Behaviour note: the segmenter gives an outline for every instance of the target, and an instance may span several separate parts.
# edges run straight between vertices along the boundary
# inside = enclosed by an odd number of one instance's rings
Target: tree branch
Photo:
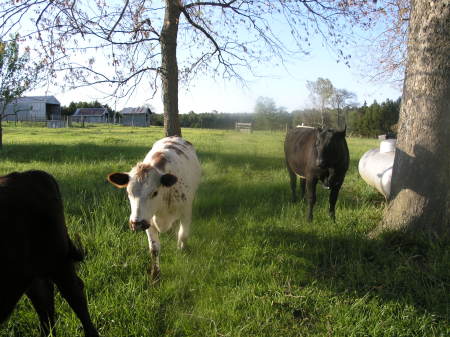
[[[119,17],[116,21],[112,28],[111,29],[106,39],[106,40],[111,41],[110,39],[112,34],[119,23],[122,19],[125,12],[127,5],[128,7],[129,1],[130,0],[126,0],[125,5],[124,5]]]
[[[204,6],[213,6],[226,8],[227,7],[232,7],[230,6],[238,0],[231,0],[231,1],[223,3],[218,3],[206,1],[199,1],[190,3],[183,6],[184,8],[188,9],[193,7]]]
[[[202,32],[214,45],[217,51],[220,53],[220,48],[218,44],[212,36],[212,35],[208,33],[205,29],[193,21],[186,9],[185,7],[180,7],[181,12],[183,13],[189,23],[194,27]]]

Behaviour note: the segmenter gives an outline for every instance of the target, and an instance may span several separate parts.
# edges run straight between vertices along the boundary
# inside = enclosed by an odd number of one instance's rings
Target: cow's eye
[[[158,193],[158,191],[157,191],[153,192],[153,193],[151,197],[152,198],[156,197]]]

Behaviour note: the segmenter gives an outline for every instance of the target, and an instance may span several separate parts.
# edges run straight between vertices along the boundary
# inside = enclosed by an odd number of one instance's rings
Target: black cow
[[[20,173],[15,172],[0,178],[0,261],[1,265],[0,290],[0,322],[5,321],[13,310],[16,304],[24,293],[29,297],[39,317],[42,336],[48,336],[54,325],[54,284],[56,284],[62,295],[67,301],[81,321],[86,336],[96,337],[98,334],[90,319],[86,300],[83,290],[83,281],[76,275],[74,263],[83,259],[83,253],[74,246],[68,235],[64,217],[63,205],[58,185],[54,178],[46,172],[40,171],[27,171]]]
[[[308,221],[312,221],[313,215],[313,209],[316,199],[316,185],[319,180],[323,183],[325,187],[330,189],[329,204],[329,213],[331,218],[335,221],[335,206],[340,188],[344,180],[349,164],[349,152],[345,138],[346,132],[346,128],[342,131],[335,131],[332,129],[319,129],[308,127],[298,127],[289,131],[286,136],[285,143],[285,158],[290,178],[290,184],[292,192],[292,198],[294,202],[297,200],[296,193],[296,188],[297,174],[300,178],[301,192],[301,198],[304,198],[306,184],[308,203],[309,204],[307,217]]]

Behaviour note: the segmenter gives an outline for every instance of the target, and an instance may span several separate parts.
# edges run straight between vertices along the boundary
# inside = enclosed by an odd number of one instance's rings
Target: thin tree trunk
[[[161,70],[162,82],[162,88],[164,111],[164,120],[165,136],[171,136],[176,135],[181,136],[181,132],[179,120],[178,101],[178,70],[176,53],[178,28],[180,13],[179,0],[165,0],[165,13],[164,24],[162,28],[160,42],[161,42],[162,62]]]
[[[408,58],[400,116],[397,147],[393,170],[390,200],[382,221],[372,234],[376,235],[385,230],[422,230],[433,233],[440,233],[450,228],[450,0],[413,0],[408,41]]]
[[[2,110],[0,114],[0,151],[3,147],[3,129],[2,125],[5,112],[6,108],[6,104],[4,104],[2,108]]]

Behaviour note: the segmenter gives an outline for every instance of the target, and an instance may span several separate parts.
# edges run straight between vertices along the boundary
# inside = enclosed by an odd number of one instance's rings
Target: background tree
[[[407,64],[399,124],[397,147],[393,170],[390,200],[382,221],[373,234],[376,234],[384,230],[421,230],[433,233],[448,231],[450,224],[450,128],[450,16],[450,0],[432,0],[426,1],[412,0],[407,52]]]
[[[17,34],[8,42],[4,42],[0,40],[0,150],[3,145],[3,136],[2,121],[7,115],[6,110],[9,104],[13,102],[17,98],[21,97],[23,93],[33,85],[36,79],[39,69],[36,65],[32,66],[29,62],[29,54],[26,52],[20,55],[19,46],[19,35]]]
[[[360,107],[350,114],[349,123],[351,126],[352,131],[359,135],[366,137],[375,137],[382,134],[386,134],[395,132],[394,125],[398,122],[400,106],[400,99],[393,101],[388,99],[380,104],[376,100],[369,106],[367,106],[366,102]]]
[[[36,55],[43,58],[54,72],[65,71],[66,77],[58,82],[73,86],[107,83],[116,86],[113,95],[118,97],[127,96],[146,83],[149,99],[155,94],[160,79],[164,106],[165,135],[181,134],[178,112],[178,94],[179,80],[187,81],[197,74],[211,73],[214,77],[243,79],[246,75],[255,73],[255,66],[273,59],[284,62],[285,58],[294,57],[309,51],[311,35],[316,34],[322,37],[325,44],[333,48],[344,62],[348,62],[348,56],[345,52],[347,32],[356,24],[365,28],[372,26],[371,15],[378,10],[373,2],[367,1],[360,2],[336,0],[323,1],[290,1],[240,0],[190,1],[174,0],[155,1],[147,0],[86,1],[79,0],[9,0],[0,4],[0,31],[3,35],[18,28],[18,23],[34,22],[34,26],[28,30],[28,36],[37,40]],[[274,22],[283,23],[288,27],[281,30]],[[98,62],[99,58],[106,59],[108,62]],[[184,51],[177,55],[177,50]]]
[[[331,102],[335,89],[333,85],[329,79],[319,78],[315,81],[307,81],[306,86],[310,92],[310,96],[312,101],[316,108],[320,111],[321,117],[321,127],[323,127],[330,124],[329,120],[326,115],[326,110],[329,106]]]
[[[302,110],[295,110],[292,112],[293,118],[293,126],[301,125],[318,127],[321,126],[321,122],[322,120],[320,111],[319,111],[315,109],[304,109]]]
[[[255,128],[261,130],[281,130],[285,129],[292,124],[292,116],[288,113],[284,107],[277,107],[274,100],[272,98],[264,97],[259,97],[256,102],[254,110]]]
[[[269,130],[274,123],[275,118],[277,112],[277,108],[275,103],[272,98],[264,97],[258,97],[254,108],[255,118],[255,128],[262,130]]]
[[[369,44],[362,46],[364,56],[364,73],[369,75],[370,79],[374,81],[379,81],[384,83],[389,82],[396,86],[401,87],[403,84],[406,62],[406,50],[408,31],[408,24],[410,16],[411,6],[411,0],[378,0],[377,3],[380,6],[374,18],[381,29],[373,29],[373,34],[368,38]]]
[[[85,102],[82,101],[78,102],[72,102],[67,106],[63,106],[61,109],[61,113],[64,115],[69,116],[73,115],[76,111],[77,109],[82,108],[106,108],[108,112],[108,114],[111,118],[116,112],[107,104],[103,104],[97,101],[89,102]]]
[[[355,105],[354,100],[356,100],[356,94],[345,89],[334,88],[331,98],[331,105],[336,112],[336,120],[337,118],[336,124],[338,128],[343,127],[342,124],[346,124],[347,120],[341,121],[346,118],[343,115],[344,108],[346,108],[350,105]]]

